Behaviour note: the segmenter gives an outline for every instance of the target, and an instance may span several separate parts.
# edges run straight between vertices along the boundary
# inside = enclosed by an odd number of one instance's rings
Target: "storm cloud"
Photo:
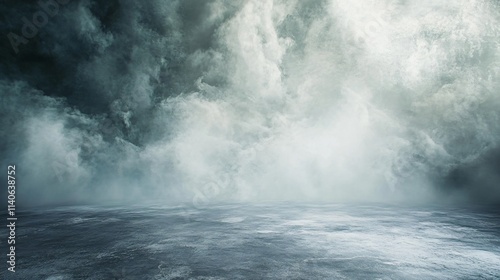
[[[16,163],[18,171],[18,203],[29,205],[53,203],[160,201],[164,203],[292,200],[350,202],[354,201],[500,203],[500,7],[498,1],[337,1],[194,1],[61,1],[41,0],[42,4],[8,1],[2,3],[0,86],[0,148],[3,166]],[[34,24],[38,32],[31,38],[24,35],[26,24]],[[46,15],[46,23],[36,16]]]

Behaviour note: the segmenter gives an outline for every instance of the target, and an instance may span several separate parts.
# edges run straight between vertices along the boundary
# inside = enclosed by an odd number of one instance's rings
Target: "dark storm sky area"
[[[498,1],[338,1],[160,1],[42,1],[44,8],[34,1],[1,1],[0,6],[0,123],[0,150],[2,165],[17,164],[18,204],[28,205],[156,200],[170,204],[201,200],[205,202],[294,200],[344,202],[461,203],[500,204],[500,7]],[[0,174],[0,180],[6,182],[6,171]]]

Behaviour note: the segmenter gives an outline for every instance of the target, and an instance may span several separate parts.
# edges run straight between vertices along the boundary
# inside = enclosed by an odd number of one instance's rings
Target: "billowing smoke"
[[[154,200],[166,203],[195,202],[299,200],[315,201],[500,202],[500,3],[494,0],[428,1],[342,1],[336,0],[298,1],[161,1],[70,1],[42,0],[31,4],[9,1],[0,4],[3,15],[1,53],[0,148],[3,166],[16,163],[18,171],[18,203],[28,204]]]

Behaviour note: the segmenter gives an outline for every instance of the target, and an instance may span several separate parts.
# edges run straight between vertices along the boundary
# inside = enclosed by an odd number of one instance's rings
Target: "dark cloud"
[[[1,125],[0,146],[3,164],[16,163],[19,167],[21,203],[31,204],[154,199],[172,203],[192,201],[287,199],[346,201],[358,200],[435,202],[441,199],[450,201],[496,203],[500,202],[500,153],[499,103],[498,4],[494,1],[471,1],[467,5],[425,1],[418,5],[385,1],[366,7],[362,3],[335,1],[143,1],[101,1],[81,0],[58,5],[30,39],[23,35],[24,18],[33,23],[34,16],[44,10],[35,2],[4,1],[0,5],[2,16],[0,52]],[[24,43],[14,43],[13,34]]]

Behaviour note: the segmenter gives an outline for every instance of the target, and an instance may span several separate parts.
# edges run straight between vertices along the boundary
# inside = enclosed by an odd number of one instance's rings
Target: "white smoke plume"
[[[1,90],[1,145],[3,165],[14,163],[19,168],[20,200],[28,204],[154,200],[169,204],[189,202],[273,201],[277,200],[350,202],[369,201],[387,202],[500,201],[500,82],[500,5],[495,0],[431,1],[325,1],[94,1],[86,0],[60,5],[58,11],[38,33],[15,53],[6,35],[2,45]],[[28,18],[41,7],[26,4],[4,3],[1,8],[10,11],[2,28],[3,33],[13,32],[22,37],[23,17]]]

